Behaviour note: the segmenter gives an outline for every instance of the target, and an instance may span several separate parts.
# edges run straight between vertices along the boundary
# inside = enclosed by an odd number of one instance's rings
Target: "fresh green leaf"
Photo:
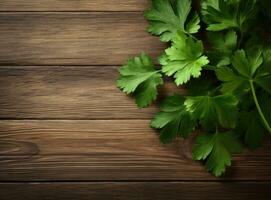
[[[270,95],[271,93],[271,48],[267,49],[265,49],[263,53],[263,65],[260,69],[255,78],[255,82],[261,87],[266,90]]]
[[[150,104],[154,100],[155,100],[157,96],[157,86],[163,84],[162,75],[155,69],[151,59],[148,55],[142,53],[140,56],[130,60],[119,70],[120,76],[117,82],[117,86],[124,92],[128,94],[134,93],[136,100],[137,105],[140,107],[145,107]]]
[[[155,35],[160,36],[161,41],[167,42],[171,40],[174,34],[179,30],[183,31],[183,32],[192,34],[193,33],[197,33],[200,27],[199,24],[200,20],[198,15],[194,13],[190,18],[191,12],[191,0],[152,0],[152,7],[145,12],[145,17],[150,21],[150,25],[148,31]]]
[[[262,77],[263,76],[258,76],[255,78],[255,82],[261,87],[266,90],[270,95],[271,93],[271,73],[270,75]]]
[[[243,93],[246,91],[248,91],[250,87],[248,82],[246,78],[240,76],[234,71],[231,68],[227,67],[221,67],[216,69],[217,78],[223,82],[221,89],[222,93],[227,94],[225,93],[230,93],[234,94]]]
[[[248,112],[242,111],[244,112],[240,113],[240,117],[237,130],[239,133],[243,135],[244,141],[244,142],[249,148],[254,149],[255,149],[261,146],[262,145],[263,137],[265,130],[259,118],[257,117],[258,115],[257,111],[252,111]]]
[[[199,135],[196,140],[196,143],[193,149],[193,159],[196,160],[206,160],[205,165],[207,170],[212,172],[215,176],[221,176],[225,171],[226,167],[231,165],[231,157],[233,153],[240,153],[242,150],[242,146],[240,142],[234,134],[230,132],[225,132],[227,133],[205,134]]]
[[[171,76],[174,74],[175,82],[178,85],[180,85],[188,82],[192,77],[197,78],[201,75],[201,69],[209,63],[207,56],[203,56],[203,45],[201,41],[196,40],[180,31],[173,37],[173,42],[172,47],[165,50],[165,55],[160,58],[160,64],[163,65],[162,70],[166,75]]]
[[[187,97],[187,99],[184,103],[188,111],[192,113],[192,116],[200,120],[200,123],[206,128],[216,128],[219,124],[225,128],[233,128],[236,126],[237,118],[237,106],[238,102],[236,98],[234,96],[230,95],[218,95],[220,96],[215,96],[213,97],[209,96],[205,96]]]
[[[153,120],[152,119],[151,125],[153,128],[162,129],[161,131],[160,138],[162,142],[166,143],[170,142],[178,136],[180,136],[184,138],[187,138],[191,132],[195,129],[196,125],[196,120],[192,118],[191,113],[187,111],[184,105],[184,103],[185,99],[182,97],[178,95],[174,95],[174,96],[169,97],[165,100],[161,106],[161,111],[157,114]]]
[[[202,13],[204,17],[204,21],[208,24],[208,26],[207,30],[214,31],[219,31],[233,28],[243,32],[246,27],[247,23],[248,20],[255,16],[257,12],[256,5],[256,0],[203,0],[202,7]]]
[[[233,69],[226,67],[217,68],[216,72],[218,79],[225,83],[222,84],[222,93],[233,93],[237,91],[249,91],[249,81],[253,81],[264,89],[271,94],[271,75],[268,68],[270,60],[269,53],[265,53],[265,57],[263,54],[263,50],[257,46],[255,46],[250,49],[246,51],[242,50],[236,51],[232,59]]]
[[[253,78],[256,71],[261,65],[263,62],[262,51],[260,48],[256,47],[251,49],[246,52],[244,50],[240,50],[236,51],[232,59],[232,62],[233,66],[241,76],[242,76],[249,79]]]
[[[228,31],[226,34],[218,32],[208,32],[208,38],[212,46],[212,51],[208,54],[210,55],[213,62],[218,66],[226,66],[231,64],[231,57],[234,51],[236,50],[237,46],[237,35],[235,31],[231,30],[232,31]]]

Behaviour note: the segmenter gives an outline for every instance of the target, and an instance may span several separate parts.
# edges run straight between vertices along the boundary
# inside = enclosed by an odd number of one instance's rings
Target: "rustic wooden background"
[[[214,199],[271,199],[271,140],[267,140],[262,149],[235,156],[233,166],[223,178],[215,178],[205,171],[201,163],[192,161],[190,153],[191,146],[189,141],[178,141],[169,145],[160,144],[157,133],[149,128],[149,120],[158,109],[154,106],[141,110],[137,109],[132,98],[125,96],[114,86],[119,66],[129,57],[134,56],[143,50],[154,56],[160,54],[164,47],[157,38],[149,36],[146,30],[147,24],[141,13],[150,3],[146,0],[0,0],[0,7],[0,200],[44,200],[76,200],[114,199],[154,200],[163,199],[170,200],[179,199],[183,200]],[[172,85],[168,84],[160,90],[171,91]]]

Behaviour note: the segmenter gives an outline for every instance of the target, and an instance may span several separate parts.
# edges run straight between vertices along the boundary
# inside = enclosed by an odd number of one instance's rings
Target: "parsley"
[[[238,101],[236,99],[233,95],[222,95],[212,96],[206,95],[208,96],[203,96],[187,97],[186,101],[184,102],[184,106],[185,104],[187,110],[192,113],[193,116],[198,119],[201,125],[206,128],[216,127],[218,124],[222,127],[227,128],[234,128],[236,127],[237,115],[237,105]]]
[[[216,176],[221,176],[232,162],[232,154],[241,152],[243,148],[247,147],[254,150],[262,145],[264,134],[271,133],[271,46],[270,41],[265,37],[267,29],[264,27],[271,22],[270,12],[271,8],[270,0],[202,0],[198,12],[193,9],[191,0],[152,0],[152,7],[144,13],[150,24],[148,31],[152,34],[160,37],[161,41],[168,42],[170,46],[158,59],[160,66],[155,67],[150,57],[143,53],[138,57],[131,59],[120,70],[120,76],[116,84],[122,91],[135,97],[138,107],[145,107],[151,104],[158,97],[158,87],[164,83],[163,75],[172,76],[177,86],[184,87],[188,90],[185,95],[176,94],[168,97],[161,103],[160,110],[151,122],[151,127],[160,130],[160,140],[164,143],[168,143],[179,137],[186,139],[196,130],[200,130],[195,142],[192,153],[193,160],[202,160],[207,170]],[[201,27],[201,34],[197,33]],[[205,30],[206,34],[202,34]]]
[[[203,46],[202,42],[191,37],[180,31],[178,31],[175,35],[172,40],[172,46],[165,50],[165,54],[160,59],[160,63],[163,67],[162,68],[162,72],[169,76],[175,74],[174,76],[176,84],[179,85],[186,83],[191,79],[191,77],[197,78],[201,75],[201,71],[203,67],[207,65],[209,62],[206,56],[203,56]]]
[[[174,95],[174,96],[169,97],[162,103],[161,107],[161,111],[157,114],[153,120],[152,119],[151,125],[153,128],[162,129],[160,136],[161,141],[165,143],[170,142],[178,136],[178,135],[184,138],[187,138],[192,131],[196,129],[197,123],[195,117],[194,119],[192,113],[187,110],[184,104],[185,98],[178,95]]]
[[[198,15],[195,13],[191,13],[191,0],[174,1],[166,0],[154,0],[152,6],[153,7],[145,12],[145,17],[150,21],[150,25],[148,31],[153,34],[161,37],[161,41],[167,42],[171,40],[174,35],[178,30],[182,30],[183,32],[190,33],[197,33],[200,27],[199,24],[200,20]],[[191,14],[193,15],[190,17]]]
[[[196,143],[193,150],[193,159],[198,160],[206,160],[206,163],[205,163],[207,170],[212,171],[212,172],[215,176],[219,176],[223,173],[225,172],[225,167],[231,165],[231,157],[232,153],[240,153],[242,150],[242,146],[239,140],[236,138],[234,133],[229,132],[219,133],[221,132],[217,132],[214,134],[203,134],[197,137]]]
[[[152,101],[156,99],[157,95],[157,86],[163,84],[162,74],[155,70],[154,66],[150,57],[143,53],[140,56],[130,60],[127,63],[127,65],[123,66],[119,71],[121,75],[117,82],[118,87],[120,87],[124,92],[128,94],[133,93],[135,94],[136,102],[139,107],[145,107],[151,103]]]
[[[257,12],[256,5],[257,0],[203,0],[202,7],[202,12],[204,21],[206,22],[208,26],[207,30],[214,31],[218,31],[230,29],[237,29],[241,31],[245,31],[250,18],[254,17],[256,12]]]

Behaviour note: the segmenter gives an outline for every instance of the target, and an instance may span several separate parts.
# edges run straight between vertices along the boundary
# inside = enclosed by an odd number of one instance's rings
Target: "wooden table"
[[[160,43],[158,38],[152,37],[146,32],[147,23],[141,13],[149,4],[147,0],[0,0],[0,155],[0,200],[7,200],[53,200],[87,200],[104,199],[165,200],[240,199],[271,199],[271,142],[270,137],[262,148],[256,151],[234,156],[233,166],[223,178],[216,178],[207,173],[201,163],[192,161],[190,152],[191,148],[190,142],[179,140],[172,144],[163,145],[159,142],[158,133],[149,128],[149,120],[157,110],[156,106],[141,110],[137,109],[133,99],[124,95],[115,86],[119,66],[128,58],[136,55],[143,51],[150,53],[153,57],[159,55],[165,46]],[[161,90],[170,91],[173,86],[167,83]]]

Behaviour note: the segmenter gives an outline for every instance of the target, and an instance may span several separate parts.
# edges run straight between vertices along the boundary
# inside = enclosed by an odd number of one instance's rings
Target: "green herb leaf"
[[[268,55],[263,56],[263,51],[259,46],[255,46],[247,51],[241,50],[236,51],[232,59],[233,69],[226,67],[217,68],[216,72],[218,79],[224,82],[222,85],[222,93],[229,93],[227,92],[233,93],[237,91],[249,91],[249,81],[253,81],[264,89],[271,94],[271,88],[270,90],[271,80],[271,75],[268,68],[270,60],[269,53],[265,53]]]
[[[162,129],[161,131],[160,138],[163,143],[167,143],[170,142],[178,136],[180,136],[184,138],[187,138],[191,132],[195,129],[196,125],[196,121],[193,117],[192,119],[191,113],[187,111],[184,105],[184,103],[185,99],[182,97],[178,95],[174,95],[174,96],[169,97],[165,100],[161,106],[161,111],[157,114],[153,120],[152,119],[151,125],[153,128]]]
[[[234,71],[231,68],[227,67],[223,67],[216,69],[217,78],[223,82],[221,90],[223,94],[230,93],[236,94],[241,93],[242,93],[249,90],[249,84],[246,78],[240,76]]]
[[[202,7],[202,13],[204,17],[205,22],[209,25],[208,26],[207,30],[214,31],[220,31],[222,30],[234,28],[240,30],[242,33],[246,29],[247,21],[251,18],[257,13],[256,4],[256,0],[203,0]]]
[[[237,118],[237,106],[238,102],[236,98],[234,96],[230,95],[220,95],[215,97],[205,96],[187,97],[187,99],[184,104],[189,112],[191,112],[194,117],[200,120],[200,122],[206,129],[215,128],[216,128],[218,124],[219,124],[225,128],[233,128],[236,126]]]
[[[162,75],[155,69],[151,59],[148,55],[142,53],[140,56],[130,60],[119,70],[120,76],[117,82],[117,86],[127,94],[134,93],[136,100],[137,105],[140,107],[145,107],[149,105],[152,101],[156,99],[157,95],[157,86],[163,84]]]
[[[244,139],[244,142],[249,148],[254,150],[262,145],[263,137],[265,130],[262,124],[261,125],[261,120],[257,117],[258,115],[257,111],[252,111],[248,112],[242,111],[244,112],[240,113],[240,121],[239,121],[237,130],[239,134],[242,134]]]
[[[255,82],[261,87],[266,90],[270,95],[271,93],[271,47],[270,49],[266,49],[263,53],[263,65],[259,70],[255,78]]]
[[[207,170],[212,172],[215,176],[221,176],[225,171],[226,167],[231,165],[231,157],[233,153],[240,153],[242,150],[242,146],[240,142],[234,134],[230,132],[225,132],[227,133],[205,134],[199,135],[196,140],[196,143],[193,149],[193,159],[198,160],[206,160],[205,165]]]
[[[229,31],[225,34],[218,32],[208,32],[208,38],[212,46],[212,50],[209,54],[209,58],[210,56],[212,60],[217,66],[223,66],[230,65],[231,63],[231,57],[234,51],[236,50],[237,46],[237,35],[235,31],[231,30],[232,31]]]
[[[193,33],[197,33],[200,27],[199,24],[200,20],[197,14],[193,13],[192,17],[189,17],[191,13],[191,0],[152,0],[152,5],[151,9],[147,10],[145,13],[145,17],[150,21],[150,25],[148,31],[155,35],[160,36],[161,41],[167,42],[171,40],[174,34],[179,30],[188,33],[192,34]]]
[[[166,75],[171,76],[174,74],[175,82],[177,85],[180,85],[188,82],[192,77],[197,78],[201,75],[201,71],[203,67],[207,65],[210,62],[206,56],[203,56],[203,46],[202,42],[194,39],[190,36],[188,36],[182,32],[179,31],[173,38],[173,42],[172,47],[166,49],[165,54],[161,57],[159,61],[162,66],[163,64],[162,70]]]

